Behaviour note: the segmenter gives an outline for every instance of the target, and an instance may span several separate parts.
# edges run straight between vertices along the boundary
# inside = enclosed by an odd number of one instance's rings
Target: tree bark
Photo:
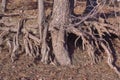
[[[70,22],[69,21],[68,18],[69,20],[69,0],[54,0],[53,11],[52,20],[50,24],[50,29],[49,29],[51,32],[52,42],[53,52],[57,61],[60,65],[70,65],[71,63],[71,59],[70,61],[69,54],[67,48],[66,41],[65,41],[66,39],[65,32],[66,34],[65,29],[65,25]]]
[[[45,15],[44,2],[43,0],[38,0],[38,7],[39,13],[38,11],[39,17],[38,17],[39,31],[39,35],[41,43],[41,51],[42,57],[41,62],[42,62],[46,64],[48,63],[48,57],[49,49],[46,39],[47,39],[48,29],[48,25],[45,25]]]
[[[5,12],[6,8],[6,1],[8,0],[2,0],[2,5],[1,3],[2,11],[3,12]]]
[[[42,39],[42,31],[43,27],[42,26],[44,25],[42,25],[45,20],[44,17],[45,17],[44,14],[45,16],[44,5],[44,1],[42,0],[38,0],[38,19],[39,31],[39,36],[41,41]]]

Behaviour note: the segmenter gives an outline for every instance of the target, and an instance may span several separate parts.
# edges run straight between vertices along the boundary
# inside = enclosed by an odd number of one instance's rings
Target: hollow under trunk
[[[65,35],[66,33],[64,25],[65,26],[68,22],[69,24],[69,19],[68,21],[69,17],[69,0],[54,0],[53,13],[52,18],[53,18],[50,24],[50,29],[51,33],[52,41],[53,52],[57,61],[60,65],[67,65],[71,64],[71,59],[70,61],[69,54],[67,48],[66,39],[66,35]]]

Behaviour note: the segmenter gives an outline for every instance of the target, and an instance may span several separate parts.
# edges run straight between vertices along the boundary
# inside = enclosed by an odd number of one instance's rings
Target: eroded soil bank
[[[10,55],[8,50],[5,47],[0,54],[0,80],[120,80],[120,79],[116,73],[110,68],[109,67],[106,62],[106,54],[104,53],[102,54],[103,56],[97,64],[92,64],[89,55],[84,50],[84,52],[80,49],[75,49],[73,56],[74,65],[68,67],[56,66],[52,64],[46,65],[40,62],[39,60],[35,61],[34,60],[34,59],[25,55],[24,53],[20,55],[18,60],[13,63],[11,61]],[[28,16],[28,17],[32,17],[33,19],[28,20],[25,25],[27,29],[33,31],[35,34],[37,31],[36,29],[32,29],[31,26],[37,26],[37,5],[36,0],[13,0],[9,0],[7,8],[8,9],[6,13],[6,14],[15,13],[20,13],[22,9],[23,11],[24,9],[24,14]],[[118,17],[112,17],[112,10],[113,12],[115,8],[111,7],[107,7],[103,9],[103,13],[109,14],[108,15],[107,22],[111,23],[109,24],[113,24],[116,25],[112,27],[115,27],[118,31],[119,32],[120,30],[120,21],[119,23],[120,17],[120,12],[119,7],[116,7],[116,12],[118,15]],[[0,26],[3,25],[12,25],[16,27],[18,26],[18,22],[20,19],[20,17],[19,16],[16,16],[12,17],[4,17],[0,18]],[[117,57],[116,65],[120,67],[120,40],[116,39],[115,39],[113,44],[117,53],[116,55]],[[77,4],[74,10],[74,11],[76,15],[80,15],[84,10],[86,5],[84,0],[83,2]],[[46,16],[50,15],[52,7],[52,1],[50,0],[46,0]],[[3,13],[1,12],[0,12],[1,15]],[[80,4],[82,5],[77,5]],[[1,0],[0,1],[1,3]],[[78,1],[79,3],[79,0]]]

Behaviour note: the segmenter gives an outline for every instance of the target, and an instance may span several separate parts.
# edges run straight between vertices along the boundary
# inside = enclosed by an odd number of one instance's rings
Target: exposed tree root
[[[107,57],[107,62],[110,68],[112,68],[118,75],[120,78],[120,72],[118,68],[115,64],[113,55],[111,55],[115,53],[111,53],[113,52],[108,48],[107,48],[105,44],[101,43],[101,45],[104,49],[107,54],[108,58]]]
[[[13,39],[13,48],[11,56],[12,63],[13,62],[17,59],[18,52],[19,50],[19,46],[18,37],[15,35]]]
[[[101,52],[104,52],[100,49],[102,48],[103,50],[104,48],[105,54],[106,52],[108,58],[107,61],[107,62],[111,69],[112,68],[120,77],[120,71],[119,71],[117,66],[115,65],[114,58],[115,53],[114,53],[113,49],[110,48],[110,43],[104,38],[106,35],[106,34],[110,37],[106,37],[109,38],[111,37],[111,33],[117,35],[117,32],[115,32],[116,30],[111,27],[111,25],[102,23],[92,22],[94,23],[89,23],[93,25],[90,26],[90,24],[88,28],[88,25],[83,27],[86,29],[83,31],[82,30],[83,28],[81,27],[78,29],[79,28],[69,27],[66,29],[69,33],[72,33],[78,36],[79,37],[81,37],[82,41],[82,45],[83,49],[87,50],[87,51],[93,62],[99,61],[98,60],[95,55],[96,54],[95,51],[97,50]],[[87,32],[85,31],[87,28]],[[93,32],[96,31],[98,32]],[[101,48],[100,47],[101,45]]]
[[[36,57],[36,56],[40,55],[40,50],[39,52],[40,45],[37,44],[40,44],[40,39],[35,36],[31,33],[26,30],[23,25],[24,25],[24,24],[26,20],[26,18],[22,18],[19,22],[18,24],[18,28],[15,28],[11,26],[12,27],[7,26],[3,27],[0,27],[0,32],[1,30],[0,37],[0,45],[1,51],[3,47],[1,46],[5,44],[4,43],[8,46],[9,53],[11,53],[11,59],[13,63],[16,59],[18,59],[19,54],[23,52],[24,50],[26,54],[32,57]]]
[[[12,41],[8,38],[6,42],[7,47],[8,45],[9,54],[12,53]]]
[[[43,36],[42,34],[43,38],[42,39],[42,43],[41,47],[42,45],[41,50],[42,57],[41,61],[45,63],[46,64],[47,64],[49,60],[48,59],[50,50],[47,43],[46,39],[47,39],[48,30],[48,26],[44,26]]]
[[[4,41],[5,41],[4,37],[10,32],[8,31],[3,31],[0,35],[0,53],[1,53]]]

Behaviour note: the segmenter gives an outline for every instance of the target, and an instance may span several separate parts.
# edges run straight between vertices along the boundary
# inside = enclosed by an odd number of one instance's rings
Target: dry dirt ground
[[[33,59],[33,58],[26,56],[24,53],[20,55],[18,60],[13,63],[11,61],[10,54],[9,54],[7,49],[5,48],[0,54],[0,80],[120,80],[120,79],[116,73],[107,65],[106,61],[107,57],[105,53],[102,54],[103,56],[97,64],[92,64],[91,60],[87,53],[88,52],[83,51],[79,49],[76,49],[74,52],[73,59],[74,57],[74,65],[65,67],[59,66],[55,66],[51,64],[47,65],[40,62],[39,60],[35,62]],[[34,4],[34,5],[36,4],[35,1],[37,0],[31,0],[31,1],[35,2],[33,3],[30,2],[30,0],[14,0],[16,2],[12,2],[13,0],[9,0],[9,2],[7,8],[8,9],[7,13],[17,13],[21,11],[19,10],[25,9],[24,13],[29,17],[32,16],[36,17],[37,13],[37,9],[35,8],[38,6],[30,6]],[[116,55],[117,57],[116,65],[120,67],[120,41],[117,39],[115,39],[114,42],[114,46],[117,53]],[[0,21],[2,21],[6,24],[13,24],[17,26],[17,25],[19,18],[20,17],[3,17]],[[75,10],[76,14],[80,14],[84,8],[84,2],[83,5],[79,6],[77,6]],[[37,23],[36,19],[32,20],[28,20],[25,25],[25,26],[36,25]],[[113,18],[111,17],[107,19],[111,24],[114,23],[118,24],[118,20],[116,20],[116,18]],[[105,9],[106,13],[110,11],[109,9]],[[28,1],[32,4],[24,3]],[[50,13],[50,9],[49,8],[47,13]],[[50,6],[52,5],[47,5],[47,4],[45,5]],[[120,16],[117,18],[120,19]]]

